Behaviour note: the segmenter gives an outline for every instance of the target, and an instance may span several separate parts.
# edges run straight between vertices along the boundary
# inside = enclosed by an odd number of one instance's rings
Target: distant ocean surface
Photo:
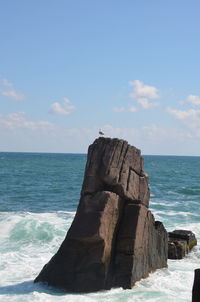
[[[33,153],[10,153],[0,152],[0,301],[10,301],[14,302],[33,301],[42,302],[46,301],[91,302],[96,301],[107,302],[111,301],[122,302],[168,302],[190,302],[195,268],[200,268],[200,250],[199,245],[183,260],[169,260],[167,269],[158,270],[147,278],[140,281],[130,290],[124,290],[120,288],[88,294],[73,294],[60,291],[42,284],[34,284],[33,280],[58,249],[66,234],[75,214],[80,195],[86,160],[86,154],[55,154]],[[150,207],[156,219],[162,221],[167,230],[184,229],[193,231],[200,243],[200,157],[152,156],[144,156],[145,164],[145,170],[149,175],[151,194]]]

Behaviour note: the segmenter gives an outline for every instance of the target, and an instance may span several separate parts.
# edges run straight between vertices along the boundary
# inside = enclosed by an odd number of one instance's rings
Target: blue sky
[[[200,2],[196,0],[114,0],[68,0],[15,0],[0,0],[0,35],[1,39],[0,62],[0,151],[65,152],[86,153],[88,147],[98,135],[99,128],[103,129],[106,136],[126,139],[131,144],[141,149],[143,154],[200,155],[200,40],[199,36],[200,26]]]

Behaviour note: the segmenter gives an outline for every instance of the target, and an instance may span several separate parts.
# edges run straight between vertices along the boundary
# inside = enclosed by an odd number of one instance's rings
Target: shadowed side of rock
[[[117,245],[115,257],[115,270],[114,274],[115,286],[121,286],[124,288],[131,288],[135,283],[137,281],[148,276],[149,272],[155,271],[158,268],[166,267],[167,261],[167,240],[166,231],[161,222],[155,222],[153,215],[147,208],[142,205],[128,203],[124,210],[123,217],[117,240]]]
[[[200,269],[195,269],[194,281],[192,291],[192,302],[199,302],[200,298]]]
[[[137,280],[148,276],[149,272],[167,266],[167,233],[161,222],[155,222],[153,215],[148,208],[149,204],[149,195],[148,178],[143,169],[143,160],[138,149],[130,145],[124,140],[105,138],[98,138],[89,148],[86,167],[79,205],[73,222],[59,250],[45,266],[34,282],[46,282],[50,285],[60,287],[72,292],[89,292],[119,286],[126,288],[131,288]]]
[[[174,230],[173,232],[169,232],[168,235],[168,259],[182,259],[190,252],[193,247],[197,245],[197,241],[196,237],[194,233],[188,230]]]

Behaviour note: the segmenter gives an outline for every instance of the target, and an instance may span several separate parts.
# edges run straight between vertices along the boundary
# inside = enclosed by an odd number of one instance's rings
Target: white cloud
[[[160,125],[152,124],[148,124],[141,127],[114,127],[111,125],[103,125],[102,128],[104,131],[106,137],[116,137],[124,139],[128,141],[129,143],[134,145],[139,148],[143,145],[147,151],[144,151],[148,154],[149,150],[153,148],[159,148],[154,150],[154,154],[159,154],[159,150],[165,146],[163,145],[167,146],[169,141],[174,144],[178,142],[182,142],[187,140],[187,139],[192,137],[190,131],[185,131],[185,129],[180,129],[169,127],[161,127]],[[165,154],[164,150],[161,154]],[[175,150],[174,153],[175,155]]]
[[[128,141],[128,143],[135,146],[141,150],[142,154],[148,154],[179,155],[199,155],[199,143],[200,131],[198,132],[191,129],[180,127],[174,127],[174,125],[163,127],[159,124],[147,124],[141,127],[137,126],[131,127],[120,127],[116,128],[111,125],[106,125],[102,126],[106,136],[111,137],[116,137],[124,139]]]
[[[181,120],[185,120],[189,118],[196,119],[200,118],[200,110],[191,109],[185,110],[181,110],[169,108],[167,108],[166,111],[172,115],[177,119]]]
[[[198,106],[200,105],[200,96],[194,95],[188,95],[188,98],[187,98],[189,102],[193,105]]]
[[[120,113],[125,111],[136,112],[137,110],[138,109],[134,106],[129,106],[129,108],[121,107],[115,107],[114,106],[113,111],[116,112]]]
[[[5,116],[0,115],[1,150],[10,151],[48,152],[68,152],[72,153],[76,152],[86,153],[89,145],[98,137],[98,132],[99,128],[102,128],[106,137],[115,137],[127,140],[130,144],[135,146],[141,150],[143,154],[167,154],[198,155],[199,145],[199,140],[195,138],[200,137],[200,132],[190,131],[190,129],[179,129],[172,127],[162,127],[159,125],[153,125],[145,124],[141,127],[136,125],[132,127],[114,127],[111,125],[100,125],[86,128],[82,127],[70,128],[66,128],[60,127],[47,121],[32,121],[25,116],[25,113],[21,112],[16,112]]]
[[[130,106],[129,109],[130,112],[136,112],[137,110],[138,109],[134,106]]]
[[[2,80],[2,85],[5,87],[12,87],[13,85],[11,82],[4,78]]]
[[[16,112],[6,115],[0,114],[0,130],[1,144],[0,151],[45,152],[71,152],[69,153],[79,152],[83,153],[87,152],[88,147],[91,142],[98,136],[98,128],[93,127],[85,128],[84,127],[68,128],[62,127],[44,120],[34,121],[27,118],[24,112]]]
[[[130,81],[129,84],[130,86],[134,86],[134,90],[133,91],[130,95],[132,97],[137,99],[138,98],[156,99],[160,97],[158,93],[158,89],[157,88],[153,86],[145,85],[144,84],[142,81],[136,80],[134,81]]]
[[[24,93],[23,95],[22,93],[15,91],[17,90],[11,89],[10,90],[6,90],[2,91],[1,95],[2,94],[4,96],[14,99],[18,101],[21,101],[25,99]]]
[[[118,112],[122,112],[126,109],[123,107],[115,107],[114,106],[113,111]]]
[[[177,120],[181,121],[183,125],[187,126],[186,127],[190,132],[190,137],[193,138],[197,137],[198,139],[200,136],[200,108],[198,111],[197,109],[179,110],[175,109],[167,108],[167,112],[174,116]]]
[[[137,101],[142,107],[143,109],[147,109],[158,106],[160,104],[157,102],[151,102],[146,98],[138,98]]]
[[[25,100],[25,95],[22,93],[16,90],[11,82],[6,79],[2,79],[1,82],[2,87],[3,85],[3,89],[1,91],[1,95],[2,95],[6,97],[13,99],[17,101],[21,101]]]
[[[47,121],[32,121],[27,119],[24,112],[14,112],[16,113],[11,113],[7,115],[0,115],[0,125],[7,129],[17,129],[21,128],[22,129],[38,130],[42,130],[53,129],[55,125]]]
[[[157,88],[153,86],[145,85],[142,81],[136,80],[135,81],[131,81],[130,80],[129,85],[134,87],[132,92],[128,95],[133,99],[139,104],[140,104],[143,109],[147,109],[158,106],[160,104],[157,102],[153,102],[149,100],[161,98],[160,97]]]
[[[50,112],[54,114],[67,115],[69,115],[75,108],[74,106],[70,105],[70,100],[66,98],[64,98],[64,100],[62,104],[57,102],[56,102],[51,105]]]
[[[185,105],[187,103],[183,100],[180,100],[179,103],[181,105]]]

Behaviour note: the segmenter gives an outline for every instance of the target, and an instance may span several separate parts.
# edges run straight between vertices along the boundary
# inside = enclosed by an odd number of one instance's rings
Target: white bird
[[[104,135],[104,132],[100,129],[99,128],[99,133],[100,135]]]

